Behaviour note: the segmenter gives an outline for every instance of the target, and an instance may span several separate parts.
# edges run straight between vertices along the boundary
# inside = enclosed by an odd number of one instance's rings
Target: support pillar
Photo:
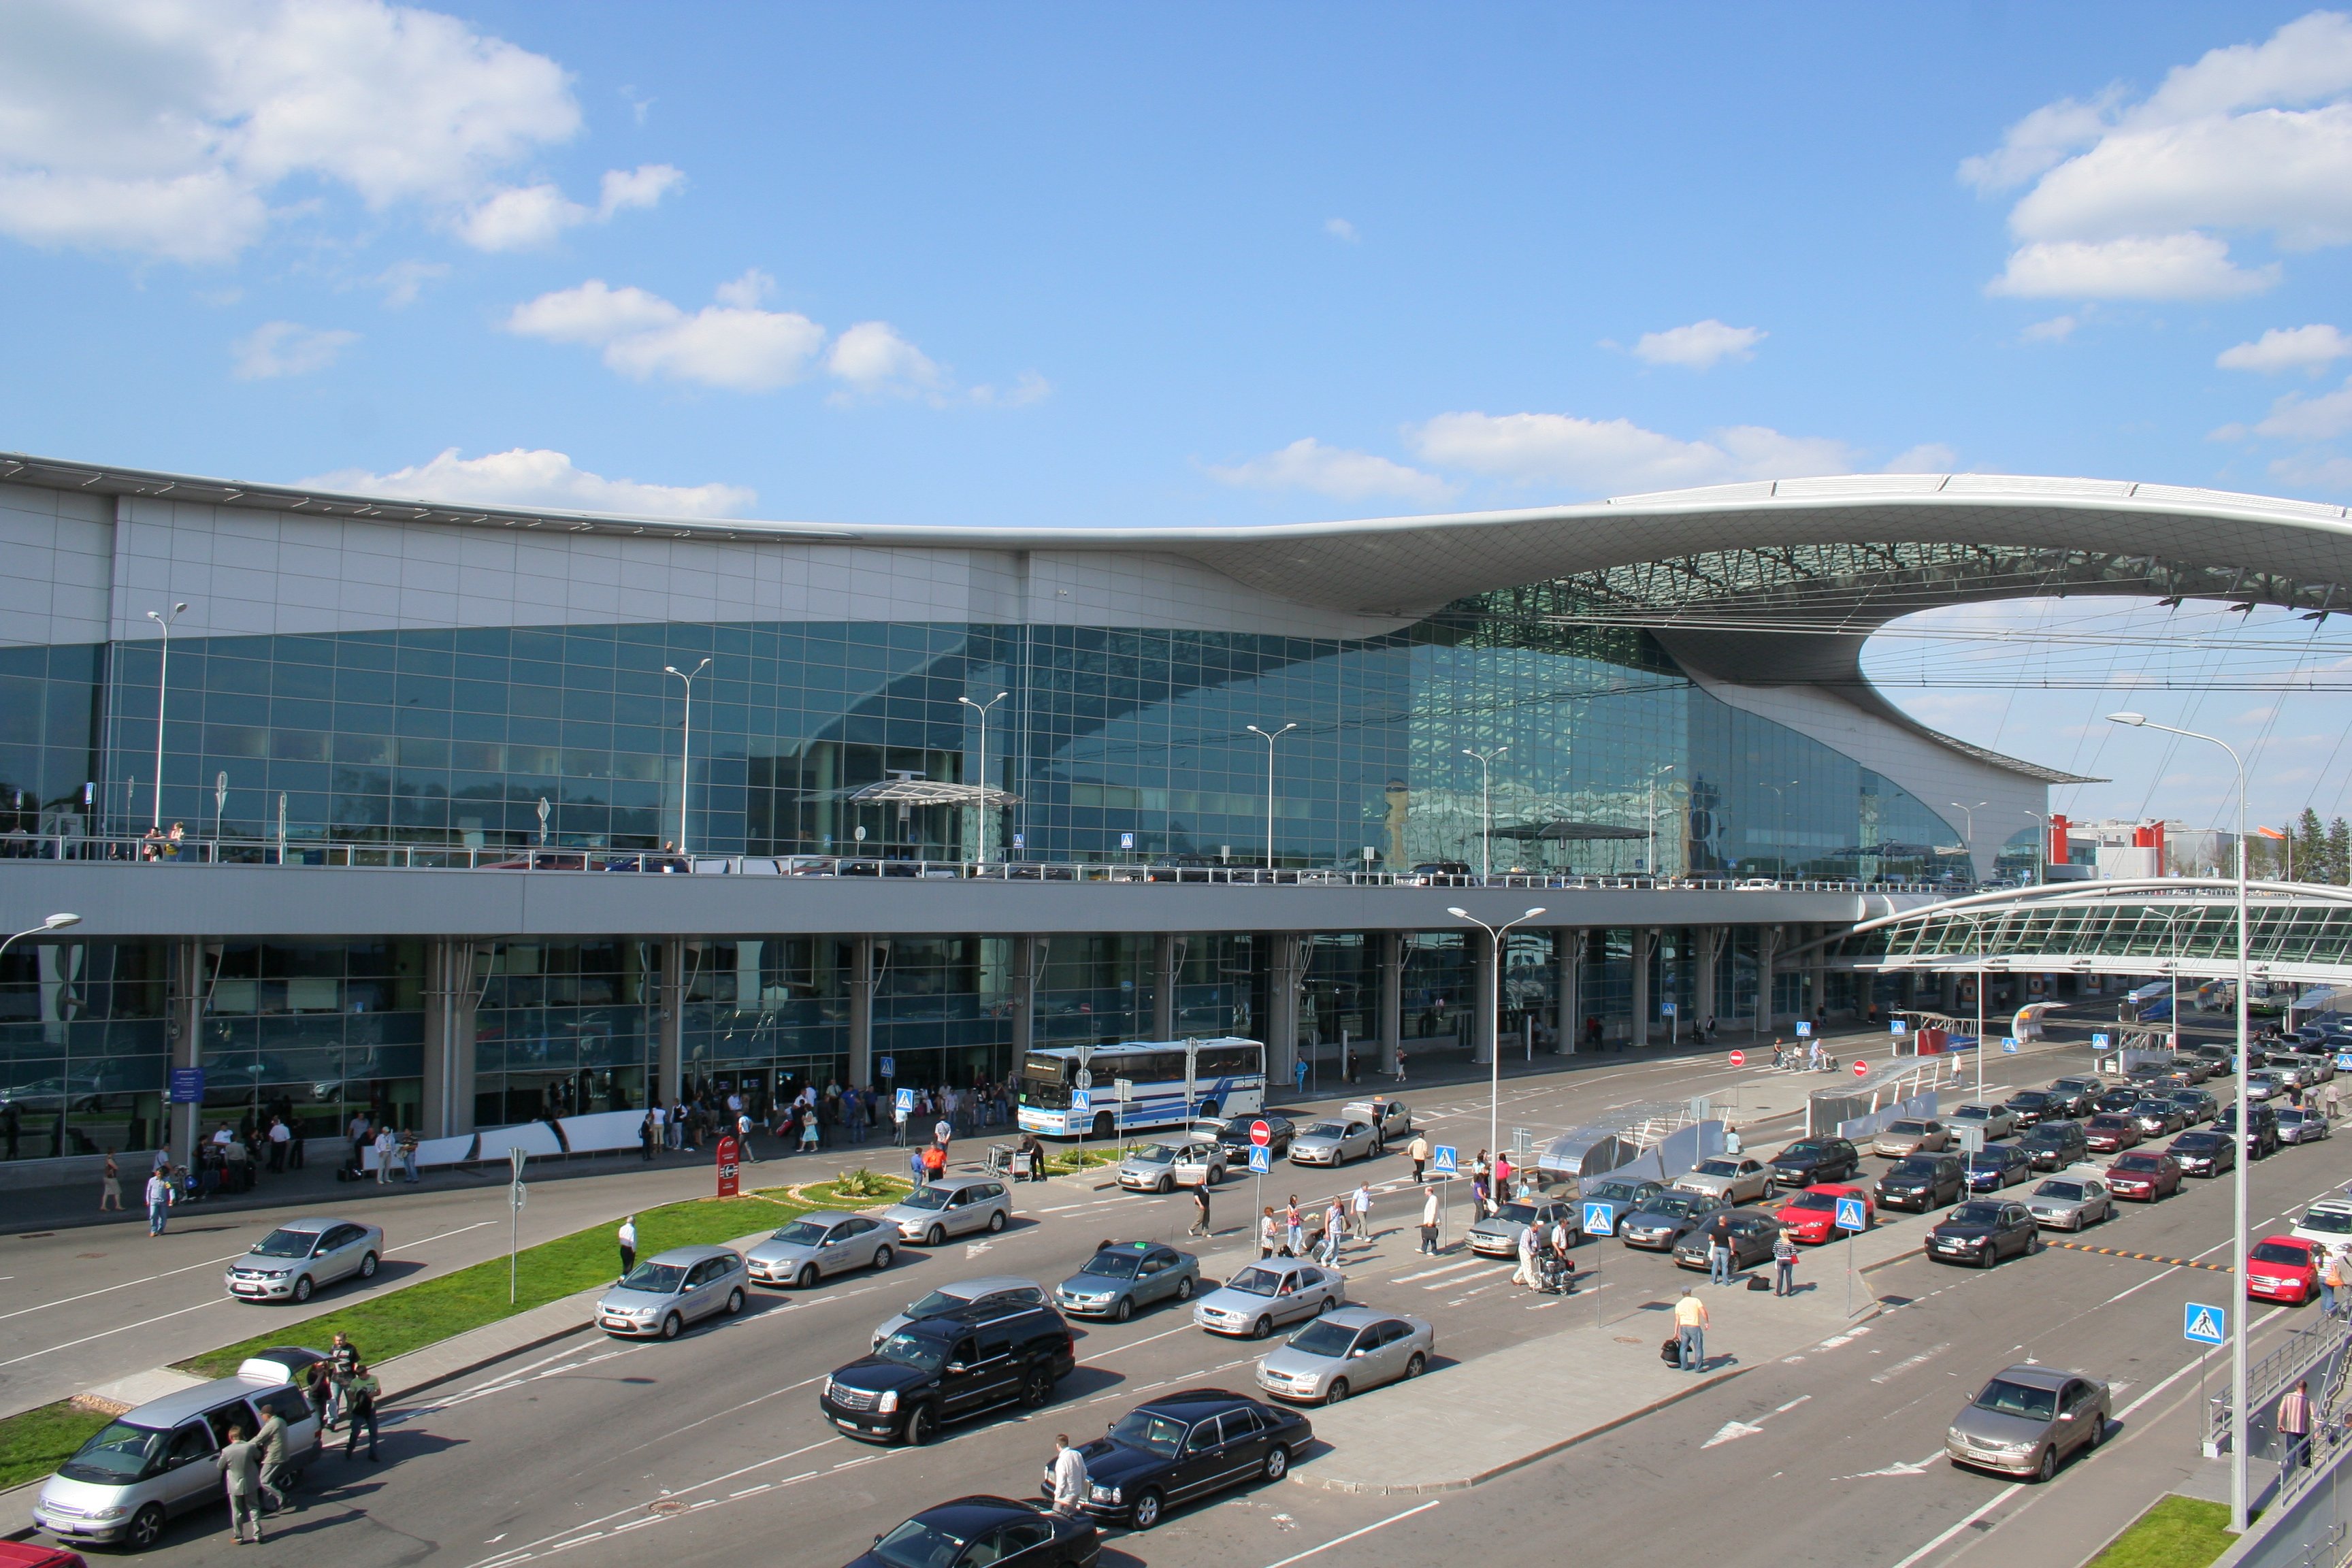
[[[1402,1004],[1404,945],[1403,934],[1396,931],[1380,932],[1378,954],[1378,995],[1376,1023],[1379,1058],[1375,1066],[1376,1071],[1389,1068],[1402,1045]]]
[[[1267,1074],[1270,1087],[1277,1083],[1286,1089],[1296,1082],[1300,1013],[1299,1002],[1303,973],[1303,939],[1299,933],[1273,933],[1268,981]]]
[[[1474,1005],[1470,1025],[1474,1063],[1480,1065],[1492,1063],[1496,1044],[1494,1032],[1500,981],[1497,945],[1483,931],[1465,933],[1465,940],[1475,944]]]
[[[673,936],[663,939],[661,945],[658,1004],[656,1010],[656,1077],[660,1099],[665,1104],[674,1106],[683,1099],[683,1024],[686,964],[684,938]]]
[[[1960,976],[1957,971],[1947,971],[1940,975],[1940,1011],[1948,1016],[1956,1016],[1958,1011]]]
[[[169,1062],[173,1068],[201,1068],[203,1064],[200,1005],[204,991],[204,946],[198,939],[182,939],[172,942],[168,998]],[[195,1103],[170,1106],[170,1146],[175,1163],[193,1170],[203,1108]]]
[[[1581,1031],[1580,968],[1587,933],[1580,928],[1561,928],[1554,931],[1554,1021],[1558,1031],[1554,1046],[1555,1054],[1569,1056],[1576,1054]]]
[[[1758,949],[1756,965],[1757,989],[1750,1029],[1751,1037],[1759,1036],[1771,1026],[1774,1016],[1773,1000],[1773,970],[1780,945],[1780,929],[1776,926],[1757,927]]]
[[[1630,945],[1632,992],[1632,1015],[1629,1036],[1631,1045],[1636,1047],[1647,1047],[1651,1042],[1651,1016],[1653,1009],[1650,969],[1657,938],[1654,928],[1637,927],[1632,929]]]
[[[1826,948],[1814,947],[1808,961],[1808,1016],[1825,1019],[1828,1012]],[[1822,934],[1819,926],[1808,926],[1805,940],[1810,942],[1817,940]]]
[[[1721,958],[1729,933],[1727,927],[1698,927],[1695,933],[1697,942],[1696,984],[1696,1002],[1698,1016],[1693,1020],[1695,1028],[1711,1026],[1717,1017]]]
[[[426,943],[422,1136],[432,1139],[457,1136],[475,1131],[474,1108],[476,985],[474,973],[475,945],[467,942],[436,938]]]
[[[875,941],[870,935],[852,938],[848,1056],[848,1079],[853,1083],[873,1085],[873,1033],[875,993],[878,978],[876,966]]]
[[[1179,952],[1180,939],[1171,933],[1155,934],[1153,958],[1153,986],[1152,1038],[1165,1041],[1175,1037],[1175,999],[1176,975],[1180,962]]]
[[[1016,1072],[1034,1045],[1034,1001],[1037,984],[1046,951],[1046,939],[1029,934],[1022,934],[1013,937],[1011,1043],[1013,1062]]]

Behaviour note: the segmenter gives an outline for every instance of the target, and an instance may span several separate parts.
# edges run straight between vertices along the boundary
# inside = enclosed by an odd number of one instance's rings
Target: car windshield
[[[2314,1114],[2298,1109],[2290,1108],[2278,1112],[2278,1119],[2282,1124],[2299,1124],[2308,1117]]]
[[[2013,1152],[2008,1149],[1994,1149],[1977,1152],[1969,1155],[1969,1168],[1973,1171],[1996,1171],[2001,1169],[2009,1163]]]
[[[2199,1152],[2209,1152],[2227,1141],[2217,1134],[2199,1132],[2185,1134],[2174,1141],[2173,1150]]]
[[[1181,1151],[1178,1146],[1163,1142],[1156,1142],[1143,1148],[1129,1157],[1136,1163],[1159,1164],[1173,1163]]]
[[[2056,1390],[2034,1387],[1998,1378],[1989,1384],[1975,1402],[1976,1408],[2001,1414],[2044,1421],[2053,1418],[2056,1412]]]
[[[945,1347],[934,1338],[902,1330],[886,1338],[874,1352],[881,1358],[928,1372],[939,1372],[945,1362]]]
[[[899,1201],[901,1206],[925,1210],[938,1210],[946,1207],[950,1194],[946,1188],[934,1185],[924,1187],[910,1193]]]
[[[1988,1203],[1967,1203],[1958,1206],[1951,1212],[1949,1223],[1966,1226],[1990,1226],[1998,1223],[2000,1212],[2000,1205]]]
[[[2034,1189],[2034,1195],[2071,1201],[2079,1201],[2085,1196],[2084,1188],[2078,1183],[2052,1180],[2043,1182]]]
[[[2162,1116],[2173,1112],[2177,1108],[2169,1100],[2151,1099],[2141,1101],[2132,1109],[2134,1114]]]
[[[2300,1224],[2302,1228],[2327,1234],[2352,1234],[2352,1212],[2327,1210],[2314,1210],[2306,1213]]]
[[[1732,1160],[1717,1158],[1701,1161],[1691,1173],[1727,1177],[1735,1176],[1739,1173],[1738,1162]]]
[[[1123,1416],[1109,1428],[1109,1436],[1116,1442],[1139,1448],[1162,1458],[1174,1458],[1181,1450],[1187,1430],[1185,1423],[1149,1410],[1135,1410]]]
[[[1926,1179],[1934,1176],[1940,1167],[1939,1163],[1929,1159],[1911,1158],[1899,1161],[1886,1172],[1888,1178]]]
[[[2044,1122],[2028,1133],[2024,1142],[2038,1145],[2067,1142],[2079,1130],[2074,1122],[2068,1121]]]
[[[1137,1276],[1142,1256],[1133,1250],[1099,1252],[1084,1266],[1081,1274],[1115,1279],[1132,1279]]]
[[[1523,1226],[1534,1220],[1538,1211],[1536,1205],[1525,1203],[1506,1203],[1499,1207],[1495,1217],[1515,1226]]]
[[[1280,1284],[1282,1276],[1276,1271],[1262,1268],[1250,1268],[1227,1282],[1225,1289],[1256,1296],[1269,1297],[1275,1294]]]
[[[2103,1114],[2093,1119],[2089,1125],[2095,1130],[2110,1131],[2122,1130],[2127,1123],[2126,1117],[2118,1114]]]
[[[1799,1209],[1834,1211],[1837,1195],[1820,1189],[1805,1189],[1789,1199],[1783,1205],[1783,1211]],[[1889,1174],[1901,1171],[1904,1166],[1898,1165]]]
[[[2159,1157],[2149,1154],[2126,1154],[2114,1162],[2110,1169],[2141,1173],[2156,1173],[2161,1170]]]
[[[273,1231],[251,1248],[252,1255],[269,1258],[309,1258],[320,1233],[280,1228]]]
[[[1927,1130],[1924,1122],[1914,1120],[1898,1120],[1889,1124],[1885,1131],[1894,1135],[1916,1136],[1924,1135]]]
[[[1308,1354],[1337,1359],[1344,1357],[1356,1341],[1360,1330],[1318,1320],[1292,1336],[1288,1342],[1290,1347]]]
[[[688,1272],[686,1267],[662,1264],[649,1261],[639,1264],[620,1281],[621,1289],[664,1295],[677,1293]]]
[[[771,1237],[775,1241],[803,1246],[815,1246],[823,1244],[835,1227],[802,1219],[782,1228]]]
[[[2023,1091],[2012,1096],[2008,1103],[2012,1106],[2038,1107],[2048,1102],[2050,1096],[2042,1091]]]
[[[1709,1201],[1696,1194],[1663,1196],[1645,1205],[1645,1213],[1676,1219],[1691,1217],[1710,1205]]]
[[[1980,1106],[1963,1106],[1954,1112],[1954,1120],[1979,1121],[1990,1120],[1991,1112],[1988,1108]]]
[[[1628,1204],[1640,1202],[1657,1189],[1631,1183],[1612,1181],[1602,1183],[1592,1188],[1589,1195],[1592,1200]]]
[[[2251,1248],[2250,1258],[2254,1261],[2301,1267],[2309,1266],[2310,1258],[2307,1249],[2278,1242],[2265,1241]]]
[[[1347,1129],[1343,1123],[1334,1121],[1317,1122],[1307,1129],[1307,1136],[1338,1139],[1343,1136]]]
[[[69,1479],[105,1484],[129,1481],[140,1476],[168,1438],[168,1432],[115,1420],[89,1439],[58,1473]]]
[[[879,1540],[872,1549],[873,1555],[896,1568],[950,1568],[966,1546],[966,1540],[919,1520],[909,1520]]]

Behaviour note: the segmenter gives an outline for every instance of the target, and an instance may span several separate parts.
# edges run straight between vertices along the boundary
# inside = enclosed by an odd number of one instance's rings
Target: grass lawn
[[[0,1421],[0,1488],[11,1487],[51,1473],[110,1418],[59,1401]]]
[[[2093,1561],[2089,1568],[2206,1568],[2237,1540],[2226,1531],[2230,1510],[2224,1505],[2174,1495],[2159,1500]]]

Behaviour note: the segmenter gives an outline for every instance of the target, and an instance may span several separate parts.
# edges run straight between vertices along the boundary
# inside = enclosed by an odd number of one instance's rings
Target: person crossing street
[[[1189,1237],[1206,1237],[1212,1235],[1212,1213],[1210,1194],[1204,1178],[1202,1184],[1193,1187],[1192,1193],[1196,1207],[1196,1216],[1188,1232]]]
[[[1088,1472],[1084,1455],[1071,1443],[1067,1434],[1058,1434],[1055,1440],[1055,1454],[1052,1466],[1052,1511],[1060,1516],[1075,1519],[1083,1517],[1089,1489]]]
[[[1412,1167],[1412,1180],[1418,1185],[1424,1182],[1424,1170],[1432,1152],[1432,1147],[1424,1134],[1417,1131],[1406,1152]]]

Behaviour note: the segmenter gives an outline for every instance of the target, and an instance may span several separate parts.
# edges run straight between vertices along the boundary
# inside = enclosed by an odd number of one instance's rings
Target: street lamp
[[[965,696],[958,696],[959,703],[974,709],[979,717],[980,735],[978,772],[981,788],[978,803],[980,813],[979,823],[978,862],[987,864],[988,804],[986,796],[989,786],[987,740],[989,710],[997,702],[1004,700],[1009,693],[1002,690],[985,703],[979,703]]]
[[[1665,764],[1653,771],[1648,781],[1648,803],[1647,815],[1648,826],[1647,863],[1645,868],[1654,879],[1659,871],[1656,849],[1655,819],[1655,785],[1660,777],[1674,771],[1674,764]]]
[[[2250,984],[2245,763],[2234,748],[2215,736],[2151,721],[2141,713],[2126,711],[2107,715],[2109,721],[2135,728],[2148,728],[2214,744],[2229,754],[2237,772],[2238,816],[2236,895],[2237,939],[2237,1103],[2242,1108],[2250,1105],[2249,997]],[[2244,1301],[2231,1317],[2231,1529],[2242,1533],[2248,1525],[2249,1507],[2246,1454],[2248,1433],[2248,1373]],[[2247,1279],[2249,1245],[2249,1191],[2247,1170],[2252,1159],[2251,1116],[2241,1110],[2236,1134],[2240,1143],[2234,1173],[2233,1255],[2236,1279]],[[2176,1006],[2173,1027],[2179,1028]]]
[[[2022,812],[2037,823],[2035,858],[2035,884],[2040,885],[2045,879],[2045,862],[2049,842],[2049,823],[2044,815],[2025,807]]]
[[[163,640],[159,663],[158,710],[156,722],[152,826],[161,832],[161,806],[165,736],[164,724],[168,693],[168,663],[172,624],[190,607],[185,602],[173,605],[168,615],[152,610],[145,613],[147,617],[156,622],[161,629]]]
[[[1278,730],[1269,732],[1254,724],[1245,727],[1251,732],[1256,734],[1266,742],[1268,748],[1266,801],[1266,847],[1265,864],[1269,871],[1274,870],[1276,855],[1275,836],[1276,796],[1275,752],[1276,739],[1298,726],[1294,721],[1286,723]]]
[[[1481,879],[1482,886],[1491,876],[1491,762],[1508,751],[1507,743],[1486,753],[1464,747],[1462,753],[1480,761],[1482,765],[1482,845]]]
[[[1967,856],[1971,882],[1980,880],[1973,851],[1973,810],[1983,807],[1989,803],[1983,802],[1975,803],[1971,805],[1955,802],[1949,803],[1953,808],[1963,811],[1965,823],[1964,835],[1964,851]]]
[[[1521,916],[1496,928],[1475,918],[1463,909],[1450,906],[1446,912],[1476,926],[1489,935],[1494,966],[1494,981],[1489,1008],[1490,1076],[1490,1151],[1499,1153],[1499,1018],[1504,979],[1502,939],[1512,928],[1546,913],[1544,907],[1530,909]],[[1495,1201],[1501,1202],[1501,1194],[1497,1194]]]
[[[684,684],[685,702],[681,752],[680,823],[677,853],[682,857],[689,854],[688,816],[690,787],[691,693],[694,679],[711,665],[712,659],[707,656],[690,674],[678,670],[675,666],[665,666],[665,673],[680,679]]]
[[[60,912],[48,915],[41,925],[14,933],[0,941],[0,955],[5,955],[7,947],[22,937],[62,930],[80,923],[82,917],[76,913]]]

